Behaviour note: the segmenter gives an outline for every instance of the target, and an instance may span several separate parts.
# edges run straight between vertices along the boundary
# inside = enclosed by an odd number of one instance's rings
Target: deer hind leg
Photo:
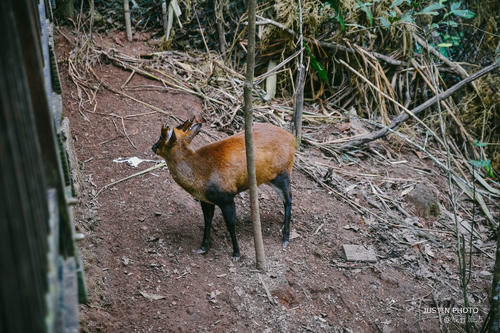
[[[225,222],[230,235],[233,247],[233,252],[232,257],[233,261],[238,261],[240,258],[240,252],[238,242],[236,236],[235,229],[236,217],[236,213],[234,200],[219,205],[222,211]]]
[[[283,233],[283,247],[286,248],[289,244],[290,224],[291,216],[292,198],[290,180],[290,176],[288,172],[284,172],[280,174],[270,182],[273,187],[277,192],[281,198],[284,204],[284,221],[282,233]]]

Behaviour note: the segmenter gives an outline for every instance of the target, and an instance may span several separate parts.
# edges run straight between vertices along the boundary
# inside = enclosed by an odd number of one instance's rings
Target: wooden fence
[[[74,202],[70,170],[63,143],[64,135],[60,131],[62,108],[58,73],[53,50],[53,26],[50,2],[41,0],[0,0],[0,215],[0,332],[79,332],[78,303],[87,300],[81,263],[73,238],[72,210],[68,203]]]

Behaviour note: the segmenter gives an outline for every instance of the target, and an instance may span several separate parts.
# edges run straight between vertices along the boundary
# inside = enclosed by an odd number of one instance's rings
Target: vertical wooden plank
[[[1,330],[7,332],[45,332],[44,318],[46,310],[45,303],[47,260],[45,256],[47,247],[48,215],[46,197],[46,185],[40,148],[37,138],[37,130],[34,124],[34,116],[27,75],[24,65],[20,32],[18,28],[18,13],[12,1],[0,1],[0,30],[3,35],[2,52],[0,56],[0,127],[0,172],[2,184],[0,188],[2,199],[0,203],[1,219],[0,228],[0,271],[4,272],[0,286],[1,303],[10,305],[0,309],[2,321]]]
[[[26,0],[20,0],[13,3],[17,13],[16,18],[16,25],[20,33],[20,42],[24,45],[30,45],[22,54],[22,58],[25,64],[30,89],[29,93],[33,104],[38,107],[34,115],[41,149],[44,168],[48,186],[57,190],[59,205],[61,239],[59,244],[62,254],[66,257],[74,255],[73,233],[70,215],[67,206],[60,157],[57,150],[55,123],[50,107],[48,96],[52,96],[50,73],[50,61],[44,62],[40,55],[49,59],[49,49],[47,32],[44,28],[45,23],[45,2],[38,2],[38,9],[42,12],[41,24],[37,25],[34,21],[39,20],[30,5],[34,2]],[[44,80],[46,75],[49,80]]]

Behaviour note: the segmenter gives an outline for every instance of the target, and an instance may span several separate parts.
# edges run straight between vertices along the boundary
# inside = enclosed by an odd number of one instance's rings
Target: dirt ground
[[[404,234],[405,228],[368,219],[335,195],[321,187],[296,166],[293,176],[292,241],[286,250],[281,248],[282,202],[269,186],[261,186],[259,191],[263,234],[268,270],[264,274],[256,271],[252,229],[247,192],[237,197],[237,233],[242,255],[240,262],[232,263],[231,244],[220,210],[216,210],[213,226],[212,247],[206,255],[192,253],[202,244],[203,220],[200,204],[174,182],[166,168],[158,169],[99,191],[106,185],[152,166],[156,162],[143,162],[137,167],[112,161],[118,158],[138,158],[159,161],[150,148],[159,137],[161,124],[168,118],[135,101],[100,87],[96,95],[95,105],[79,104],[78,90],[68,76],[68,56],[73,46],[60,33],[56,38],[56,48],[63,89],[64,114],[70,121],[74,145],[79,160],[82,183],[75,215],[76,229],[86,236],[78,245],[82,253],[88,286],[89,302],[81,307],[81,327],[83,332],[351,332],[414,332],[461,331],[465,314],[442,315],[435,310],[440,307],[462,308],[453,231],[421,221],[421,233]],[[345,180],[349,172],[383,175],[376,182],[396,199],[400,190],[391,185],[389,178],[406,179],[407,184],[422,182],[437,190],[446,187],[445,179],[430,161],[421,159],[411,151],[402,149],[397,159],[408,163],[387,165],[366,157],[361,164],[332,165],[343,170]],[[193,113],[202,114],[202,101],[196,97],[164,87],[160,84],[135,74],[122,91],[184,119]],[[469,297],[474,310],[472,320],[480,324],[487,310],[492,261],[476,251],[473,257],[473,274]],[[152,51],[143,38],[128,44],[121,33],[98,39],[98,43],[133,54]],[[108,84],[119,91],[131,74],[108,63],[101,63],[93,69]],[[377,263],[345,261],[344,244],[364,245],[374,249],[377,255]],[[194,144],[198,146],[227,136],[207,123]],[[307,146],[301,154],[322,159],[321,154]],[[418,165],[422,172],[416,175],[407,165]],[[355,201],[370,206],[362,195]],[[439,201],[446,201],[445,194],[440,192]]]

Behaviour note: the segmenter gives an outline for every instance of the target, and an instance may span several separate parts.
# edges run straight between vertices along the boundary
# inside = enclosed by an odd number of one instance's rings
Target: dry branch
[[[413,36],[418,43],[427,50],[439,59],[448,66],[457,74],[463,79],[467,78],[469,76],[467,72],[457,63],[451,61],[430,45],[423,39],[421,37],[414,33]]]
[[[445,91],[428,100],[410,111],[414,116],[443,99],[450,97],[453,93],[462,88],[469,83],[494,70],[500,66],[496,63],[493,63],[454,85]],[[352,140],[340,147],[340,151],[345,151],[355,147],[359,147],[367,143],[385,136],[390,133],[390,131],[396,129],[405,121],[409,118],[409,113],[401,113],[399,116],[395,117],[389,125],[375,132],[366,135],[355,140]]]

